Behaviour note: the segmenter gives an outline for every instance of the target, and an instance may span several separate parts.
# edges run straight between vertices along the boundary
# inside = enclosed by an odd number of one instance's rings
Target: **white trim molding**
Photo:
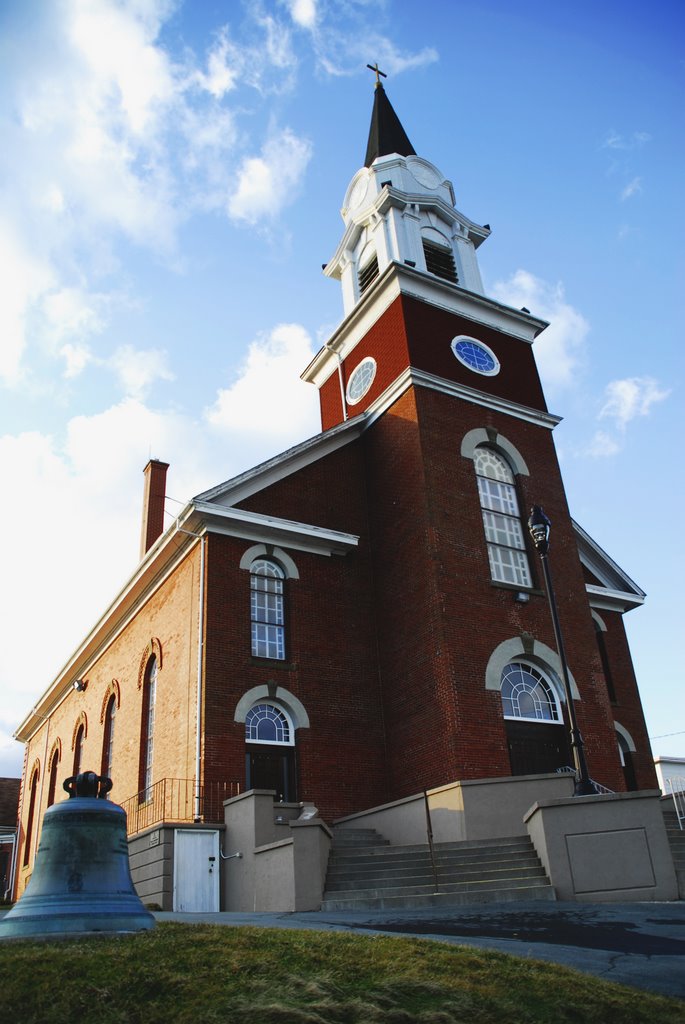
[[[633,739],[628,730],[617,722],[614,720],[614,727],[616,731],[625,741],[630,752],[635,752],[637,748]]]
[[[565,693],[561,682],[563,678],[562,666],[558,654],[544,644],[529,636],[512,638],[501,643],[491,654],[485,673],[485,689],[499,692],[501,688],[501,678],[503,669],[511,662],[521,658],[539,666],[543,671],[552,672],[555,677],[554,682],[558,684],[556,693],[561,704],[565,703]],[[569,679],[574,700],[582,699],[574,678],[569,668]]]
[[[507,458],[515,474],[529,476],[528,466],[517,448],[495,429],[475,428],[467,433],[462,440],[461,455],[472,460],[474,459],[475,449],[482,445],[499,449]]]
[[[269,559],[273,558],[279,563],[285,572],[286,578],[293,579],[299,579],[299,572],[295,563],[291,557],[279,547],[271,545],[258,544],[252,546],[245,551],[239,563],[241,569],[249,570],[256,559],[263,558]]]
[[[307,712],[300,700],[285,688],[272,683],[268,683],[252,688],[243,695],[237,703],[234,715],[234,721],[244,723],[251,707],[258,703],[263,702],[273,703],[277,706],[281,704],[292,720],[293,728],[309,728],[310,724]]]

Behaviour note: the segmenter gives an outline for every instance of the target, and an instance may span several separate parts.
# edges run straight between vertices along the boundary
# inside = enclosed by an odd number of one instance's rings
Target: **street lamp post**
[[[573,757],[575,768],[575,779],[574,796],[594,795],[596,792],[589,776],[582,739],[577,723],[567,664],[548,559],[549,541],[551,522],[540,506],[536,505],[532,508],[528,523],[530,534],[541,559],[557,648],[558,654],[560,658]]]

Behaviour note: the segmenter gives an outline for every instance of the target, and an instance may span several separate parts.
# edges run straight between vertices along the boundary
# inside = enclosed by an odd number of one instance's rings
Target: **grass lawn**
[[[408,938],[164,923],[139,935],[50,942],[0,942],[0,1002],[4,1020],[16,1024],[239,1024],[463,1024],[557,1024],[593,1022],[597,1024],[685,1024],[685,1004],[612,984],[557,966],[474,949]]]

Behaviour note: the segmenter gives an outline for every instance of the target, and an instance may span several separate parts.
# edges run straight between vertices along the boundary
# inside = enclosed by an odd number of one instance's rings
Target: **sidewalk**
[[[194,914],[158,912],[154,915],[158,921],[181,921],[191,923],[342,931],[392,933],[496,950],[518,956],[558,963],[609,980],[655,993],[685,999],[685,902],[657,903],[591,904],[529,901],[513,903],[477,904],[448,908],[375,912],[243,913]]]

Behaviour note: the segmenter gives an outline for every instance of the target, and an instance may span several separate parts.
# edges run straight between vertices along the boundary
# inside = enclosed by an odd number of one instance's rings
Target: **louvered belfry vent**
[[[358,275],[360,295],[363,295],[373,281],[379,275],[379,270],[377,257],[375,254],[372,259],[361,268]]]
[[[424,239],[423,244],[424,255],[428,272],[449,281],[453,283],[458,283],[458,278],[453,254],[452,250],[428,240]]]

